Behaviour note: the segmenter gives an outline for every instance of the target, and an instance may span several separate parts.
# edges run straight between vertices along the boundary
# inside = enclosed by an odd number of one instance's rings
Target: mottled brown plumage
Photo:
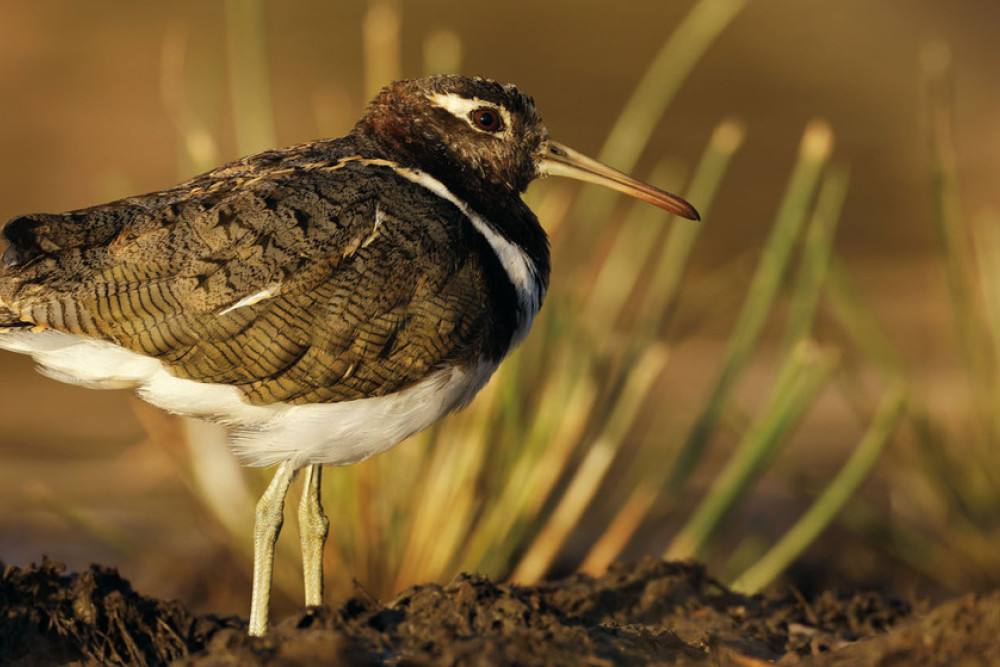
[[[102,338],[161,360],[172,374],[193,380],[237,385],[253,404],[327,402],[383,395],[406,386],[444,363],[473,363],[484,349],[498,360],[510,339],[513,318],[500,318],[484,304],[510,304],[514,295],[493,252],[455,207],[370,159],[360,157],[356,140],[347,138],[271,152],[223,167],[171,189],[62,215],[25,216],[11,221],[4,232],[10,243],[0,275],[0,299],[23,320],[64,331]],[[275,285],[276,295],[224,313],[229,306]]]
[[[169,189],[68,213],[22,216],[9,222],[3,233],[9,244],[0,271],[0,304],[19,321],[103,339],[161,360],[169,372],[184,379],[236,385],[252,404],[332,402],[384,395],[410,385],[443,365],[474,363],[483,352],[498,361],[506,351],[514,325],[513,291],[494,253],[455,206],[395,173],[393,166],[420,166],[446,182],[457,195],[470,194],[517,228],[533,227],[531,251],[547,275],[546,243],[534,217],[522,202],[497,204],[510,189],[524,190],[535,167],[528,151],[506,147],[500,155],[491,136],[478,148],[476,132],[441,108],[427,115],[428,101],[407,82],[384,90],[349,137],[265,152],[219,168]],[[508,102],[520,134],[535,148],[543,133],[530,101],[511,88],[485,81],[474,92],[497,103]],[[483,177],[503,179],[496,191],[472,184],[455,162],[471,160],[474,150],[484,154],[473,176],[480,185]],[[277,292],[269,298],[224,313],[231,305],[271,287]],[[445,90],[454,77],[441,77],[425,90]],[[442,150],[442,136],[450,136],[451,147]]]
[[[507,353],[523,339],[544,298],[550,272],[546,233],[519,196],[533,179],[548,175],[568,176],[620,190],[688,218],[698,214],[683,200],[635,180],[549,139],[531,100],[509,85],[453,75],[394,83],[373,100],[349,136],[259,153],[165,190],[68,213],[27,215],[10,220],[2,232],[8,245],[0,262],[0,348],[30,354],[54,377],[95,387],[136,387],[145,399],[175,412],[220,420],[236,427],[236,450],[253,464],[281,463],[257,508],[251,635],[265,632],[272,561],[288,488],[300,467],[308,466],[300,518],[307,605],[322,602],[322,547],[329,527],[320,502],[320,466],[354,462],[385,450],[471,400]]]

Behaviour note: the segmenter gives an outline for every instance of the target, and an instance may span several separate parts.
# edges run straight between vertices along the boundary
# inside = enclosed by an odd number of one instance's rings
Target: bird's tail
[[[28,323],[21,321],[14,312],[4,306],[3,301],[0,299],[0,335],[7,333],[16,329],[20,329],[28,325]]]
[[[15,330],[23,329],[31,326],[31,323],[23,321],[12,311],[5,307],[1,300],[0,302],[0,334]]]

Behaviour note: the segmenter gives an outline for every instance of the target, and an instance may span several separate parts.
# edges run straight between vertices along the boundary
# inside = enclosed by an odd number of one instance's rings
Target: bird
[[[696,208],[679,197],[632,178],[551,139],[531,99],[514,86],[479,77],[438,75],[390,83],[376,95],[348,135],[255,153],[166,189],[65,213],[21,215],[6,222],[1,234],[7,245],[0,260],[0,348],[32,356],[44,375],[89,388],[133,388],[143,400],[172,413],[215,421],[230,427],[233,452],[248,465],[277,467],[255,510],[252,598],[248,634],[266,634],[274,549],[282,525],[286,492],[300,470],[305,476],[299,515],[306,606],[323,604],[322,552],[330,528],[320,496],[322,466],[351,464],[385,451],[470,402],[509,353],[523,341],[545,298],[551,274],[547,233],[521,196],[534,179],[558,175],[610,188],[696,221]]]

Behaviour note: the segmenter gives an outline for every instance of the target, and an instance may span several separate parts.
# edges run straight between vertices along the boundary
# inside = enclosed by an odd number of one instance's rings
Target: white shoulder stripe
[[[518,246],[502,236],[481,216],[469,208],[467,204],[454,195],[444,184],[425,172],[419,170],[393,165],[394,171],[411,181],[420,185],[455,205],[470,221],[476,230],[483,235],[493,249],[515,288],[518,298],[520,309],[517,325],[508,352],[522,342],[539,310],[545,294],[545,290],[534,261]]]

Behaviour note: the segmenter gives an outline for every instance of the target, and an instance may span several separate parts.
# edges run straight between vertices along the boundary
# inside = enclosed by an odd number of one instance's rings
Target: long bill
[[[562,144],[549,140],[538,166],[539,174],[568,177],[606,187],[655,205],[673,214],[692,220],[700,220],[700,216],[693,206],[680,197],[635,179],[598,161],[588,157]]]

